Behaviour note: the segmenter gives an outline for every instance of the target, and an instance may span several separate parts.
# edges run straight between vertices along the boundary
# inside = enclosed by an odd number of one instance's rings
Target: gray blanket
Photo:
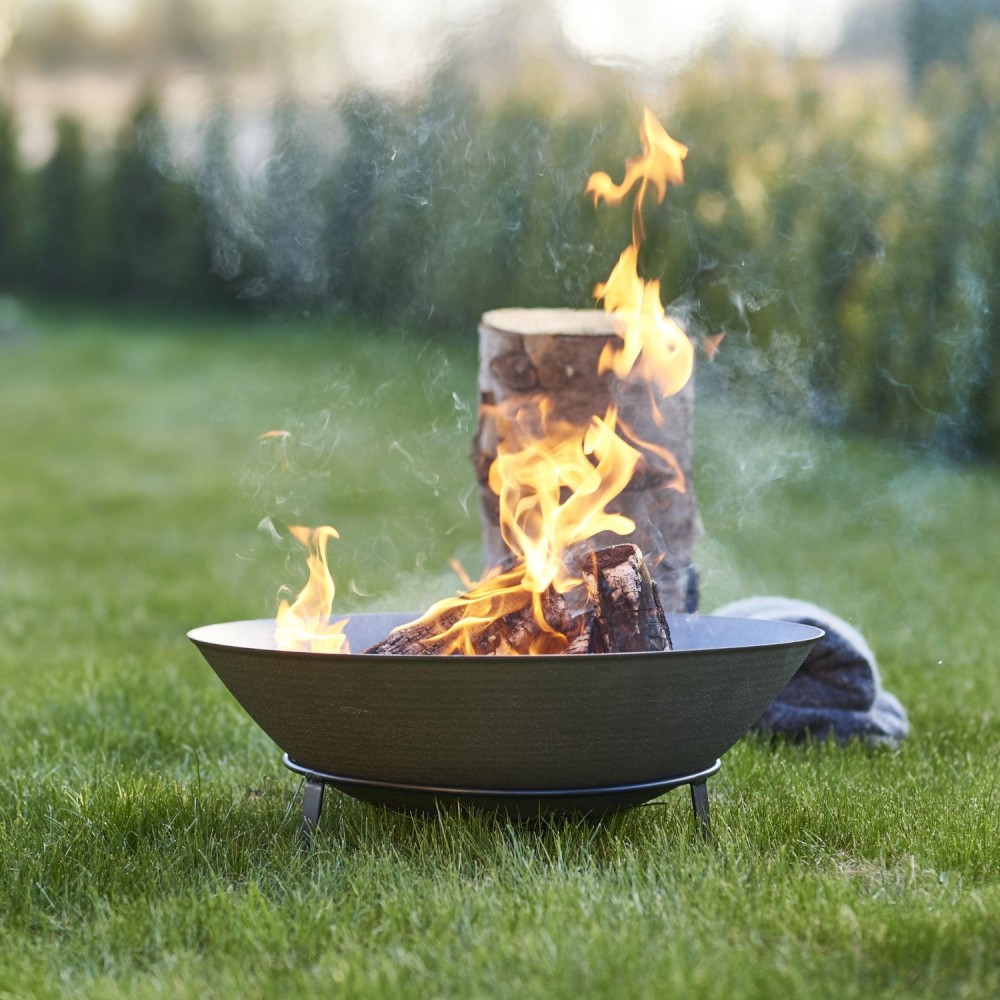
[[[857,738],[872,746],[883,745],[896,746],[910,732],[907,714],[898,700],[882,688],[875,656],[862,635],[848,623],[818,606],[802,601],[778,597],[752,597],[725,605],[711,613],[726,616],[797,622],[822,628],[827,634],[817,642],[796,674],[771,704],[754,728],[761,731],[784,734],[802,740],[808,735],[821,739],[831,737],[841,743]]]

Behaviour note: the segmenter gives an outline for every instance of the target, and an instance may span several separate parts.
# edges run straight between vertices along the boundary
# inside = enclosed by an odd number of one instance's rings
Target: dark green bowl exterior
[[[273,647],[273,621],[263,620],[212,625],[188,633],[233,696],[264,731],[297,763],[316,770],[367,780],[475,789],[582,789],[656,781],[707,769],[749,729],[792,676],[822,631],[799,624],[696,616],[668,616],[676,649],[666,653],[520,657],[397,657],[276,651]],[[352,649],[363,649],[415,615],[353,615],[347,629]]]

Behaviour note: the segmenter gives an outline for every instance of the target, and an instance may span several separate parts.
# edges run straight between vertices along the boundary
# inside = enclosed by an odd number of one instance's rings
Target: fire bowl
[[[705,616],[667,615],[675,649],[669,652],[534,657],[390,656],[279,651],[274,648],[274,621],[265,619],[204,626],[187,633],[237,701],[285,753],[287,765],[314,783],[330,784],[356,797],[407,808],[452,797],[472,804],[496,804],[520,814],[593,808],[599,813],[638,804],[684,782],[703,789],[705,778],[718,769],[718,759],[745,733],[787,683],[823,631],[802,624]],[[415,614],[361,614],[352,616],[346,630],[352,649],[364,649]]]

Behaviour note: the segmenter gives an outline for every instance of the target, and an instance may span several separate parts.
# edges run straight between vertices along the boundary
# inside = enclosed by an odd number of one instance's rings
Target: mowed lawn
[[[992,997],[1000,994],[1000,674],[997,664],[1000,479],[995,471],[949,467],[872,442],[846,441],[735,403],[706,383],[699,397],[696,483],[708,535],[701,548],[704,609],[752,593],[779,593],[820,602],[859,626],[878,653],[885,683],[909,708],[913,735],[899,752],[740,742],[710,783],[716,846],[698,844],[685,790],[610,820],[525,827],[473,815],[402,817],[330,793],[312,853],[297,849],[297,780],[282,767],[279,752],[237,706],[183,635],[196,624],[273,614],[279,585],[302,583],[301,558],[257,525],[263,520],[334,524],[343,538],[330,546],[340,610],[419,609],[457,587],[449,557],[478,572],[478,503],[467,453],[475,421],[475,340],[430,344],[394,332],[318,321],[164,322],[44,314],[21,336],[0,340],[0,997],[208,997],[294,995],[381,997]]]

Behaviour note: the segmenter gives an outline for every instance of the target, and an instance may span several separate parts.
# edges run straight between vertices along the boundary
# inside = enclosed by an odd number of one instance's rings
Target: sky
[[[284,5],[278,0],[186,0],[222,21],[275,39],[276,67],[287,72],[287,52],[294,53],[291,62],[295,82],[312,92],[326,94],[359,83],[401,93],[420,83],[447,52],[448,39],[475,28],[477,37],[487,36],[502,3],[513,4],[521,16],[535,16],[534,0],[298,0]],[[774,46],[822,51],[836,43],[844,14],[863,0],[546,0],[569,47],[592,62],[612,64],[652,80],[669,78],[720,32],[733,29],[765,36]],[[19,93],[26,147],[34,158],[47,156],[52,140],[50,122],[54,109],[80,114],[114,129],[131,95],[112,81],[90,80],[85,90],[75,79],[54,76],[46,81],[35,81],[37,93],[24,83]],[[70,0],[110,29],[127,23],[152,0]],[[0,58],[6,48],[3,31],[30,7],[67,0],[0,0]],[[249,106],[266,105],[274,97],[266,73],[261,74],[260,94],[245,80],[241,80],[240,100]],[[203,80],[190,79],[194,92],[179,91],[179,105],[195,113],[207,99]],[[289,34],[286,46],[279,36]]]
[[[720,31],[733,28],[766,36],[777,45],[821,51],[834,45],[844,16],[859,0],[602,0],[551,0],[567,43],[588,60],[626,65],[642,72],[674,69]],[[355,40],[341,47],[340,54],[350,63],[354,76],[382,85],[402,84],[420,72],[413,60],[413,53],[435,53],[446,30],[490,23],[499,0],[297,0],[293,16],[306,26],[333,20]],[[124,3],[128,0],[90,0],[94,2]]]
[[[678,63],[719,30],[732,27],[765,35],[781,46],[795,46],[821,50],[834,42],[844,14],[858,0],[602,0],[552,0],[568,43],[590,60],[632,64],[635,68],[660,69]],[[285,8],[285,16],[295,22],[299,29],[322,31],[333,26],[352,37],[344,48],[356,72],[376,83],[394,83],[419,72],[419,53],[431,53],[446,30],[490,19],[498,0],[299,0]],[[124,20],[141,0],[76,0],[97,17],[110,24]],[[257,6],[244,0],[211,0],[217,6],[238,17]],[[24,4],[46,0],[19,0]]]
[[[853,4],[853,0],[628,0],[616,3],[601,3],[596,0],[558,0],[563,29],[571,43],[585,53],[614,59],[632,57],[643,63],[672,59],[705,41],[721,29],[734,27],[766,35],[782,44],[794,44],[812,49],[827,47],[835,41],[843,15]],[[617,13],[610,19],[601,12],[610,7]]]

